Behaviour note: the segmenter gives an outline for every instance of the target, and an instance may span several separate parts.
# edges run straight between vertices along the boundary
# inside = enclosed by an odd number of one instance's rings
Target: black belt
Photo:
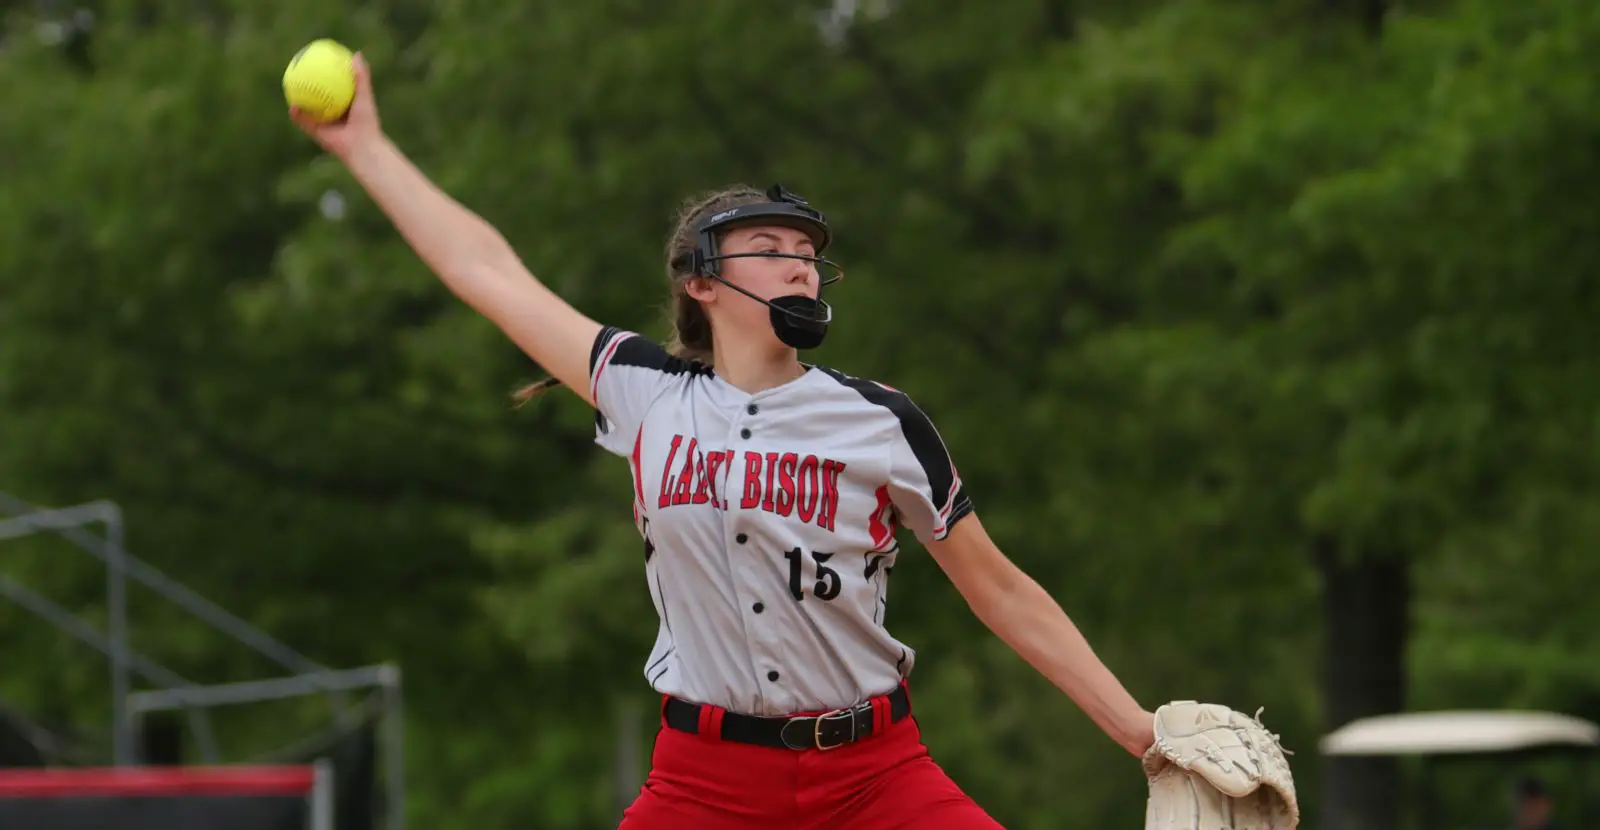
[[[823,750],[834,749],[870,736],[874,731],[874,714],[871,700],[857,705],[814,716],[764,717],[724,711],[721,724],[721,738],[728,741],[798,750],[816,749]],[[663,705],[664,722],[671,728],[691,734],[699,734],[702,705],[667,696]],[[901,685],[888,695],[891,723],[900,721],[910,714],[910,701],[905,686]]]

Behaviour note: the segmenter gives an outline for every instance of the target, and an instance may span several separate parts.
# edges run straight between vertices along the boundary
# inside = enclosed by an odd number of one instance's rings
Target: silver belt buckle
[[[855,719],[858,715],[855,706],[833,710],[816,716],[800,716],[789,719],[780,732],[780,738],[786,746],[794,750],[815,749],[822,752],[839,748],[853,742],[855,735]],[[821,732],[825,723],[837,720],[842,716],[849,719],[851,728],[848,737],[838,743],[824,744]],[[799,744],[791,741],[789,734],[791,726],[804,723],[808,720],[812,721],[810,740],[809,744]]]

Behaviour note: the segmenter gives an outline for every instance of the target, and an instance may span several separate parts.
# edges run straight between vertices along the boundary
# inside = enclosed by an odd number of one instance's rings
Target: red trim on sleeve
[[[597,364],[590,385],[591,398],[598,407],[598,388],[600,379],[603,373],[621,342],[632,335],[628,333],[621,333],[615,336]]]

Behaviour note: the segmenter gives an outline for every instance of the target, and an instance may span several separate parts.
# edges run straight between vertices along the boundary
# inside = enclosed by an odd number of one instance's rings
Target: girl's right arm
[[[417,254],[454,294],[492,322],[547,372],[594,407],[589,384],[590,355],[602,326],[571,306],[532,275],[499,231],[434,185],[386,136],[352,146],[343,161],[351,172]]]
[[[455,295],[491,321],[546,371],[594,407],[589,361],[602,327],[558,297],[530,273],[502,235],[491,225],[440,190],[384,135],[372,89],[370,69],[360,53],[352,57],[356,94],[342,119],[322,123],[291,107],[291,117],[314,140],[344,163],[415,251]]]

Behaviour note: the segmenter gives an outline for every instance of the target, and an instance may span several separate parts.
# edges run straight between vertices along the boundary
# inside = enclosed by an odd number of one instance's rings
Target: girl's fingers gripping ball
[[[312,122],[325,123],[336,121],[343,117],[353,101],[356,90],[356,78],[352,62],[353,52],[339,43],[329,39],[319,39],[302,48],[289,63],[283,77],[284,94],[290,107]]]

